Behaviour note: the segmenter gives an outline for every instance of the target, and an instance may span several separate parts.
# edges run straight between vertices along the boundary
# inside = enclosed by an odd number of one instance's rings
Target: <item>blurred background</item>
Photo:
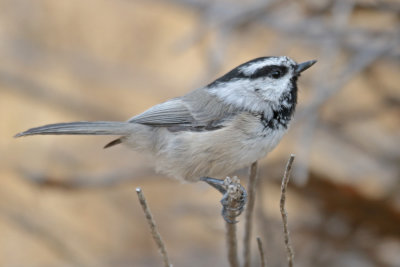
[[[102,147],[113,138],[82,136],[41,136],[13,139],[13,135],[28,128],[49,123],[82,120],[125,120],[153,105],[207,84],[237,65],[259,56],[286,55],[300,62],[316,58],[319,62],[304,74],[299,81],[300,97],[295,120],[289,132],[276,149],[260,162],[260,185],[257,197],[252,249],[253,266],[260,266],[255,237],[260,236],[264,243],[268,266],[287,266],[279,209],[280,182],[289,153],[297,154],[287,197],[290,230],[294,249],[296,266],[400,266],[400,3],[396,0],[207,1],[203,0],[176,0],[164,1],[126,0],[104,1],[0,0],[0,236],[0,266],[161,266],[162,262],[151,236],[134,190],[138,186],[142,187],[165,242],[174,266],[227,266],[223,220],[220,216],[220,194],[204,184],[185,184],[156,174],[148,161],[139,154],[117,146],[104,151]],[[247,170],[238,173],[243,183],[247,182]],[[243,216],[237,228],[243,229]]]

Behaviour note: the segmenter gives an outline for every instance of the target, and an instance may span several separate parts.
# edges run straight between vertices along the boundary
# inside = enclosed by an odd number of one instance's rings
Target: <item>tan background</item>
[[[255,57],[271,55],[288,55],[298,62],[317,58],[319,63],[301,76],[299,108],[290,132],[270,155],[260,163],[261,184],[257,202],[255,234],[264,240],[269,266],[286,266],[279,211],[279,183],[288,154],[296,152],[297,158],[288,197],[289,224],[298,266],[400,266],[400,196],[399,192],[400,154],[400,97],[399,4],[395,1],[300,1],[275,1],[267,7],[264,2],[206,1],[114,1],[93,0],[47,1],[1,0],[0,8],[0,165],[0,266],[161,266],[161,261],[150,235],[134,190],[138,186],[142,186],[175,266],[227,266],[225,255],[224,225],[220,215],[220,195],[203,184],[183,184],[153,173],[150,162],[136,153],[121,147],[103,150],[102,146],[110,141],[110,137],[42,136],[14,139],[13,134],[31,127],[48,123],[81,120],[125,120],[153,105],[205,84],[237,65]],[[258,256],[253,242],[253,266],[258,266]],[[246,182],[246,171],[239,176]]]

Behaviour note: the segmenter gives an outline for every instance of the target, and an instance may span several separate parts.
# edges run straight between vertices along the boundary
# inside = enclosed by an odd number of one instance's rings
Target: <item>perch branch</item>
[[[258,177],[257,173],[258,165],[255,161],[250,168],[249,180],[247,188],[248,196],[248,200],[245,217],[245,221],[244,244],[244,266],[249,267],[251,264],[251,259],[250,255],[251,247],[251,237],[253,222],[253,215],[255,199],[257,182],[258,182]]]
[[[145,214],[148,224],[149,224],[152,236],[158,247],[159,251],[163,258],[164,266],[167,267],[172,267],[172,265],[170,264],[168,256],[165,245],[158,230],[155,222],[153,218],[141,188],[137,187],[136,190],[138,197],[140,203]]]
[[[284,239],[287,254],[288,264],[289,267],[293,267],[294,261],[294,254],[290,239],[290,235],[288,229],[288,218],[286,208],[285,210],[286,194],[287,186],[289,181],[292,164],[296,155],[292,154],[291,155],[287,163],[282,181],[281,188],[280,209],[281,214],[283,223]]]
[[[231,267],[239,267],[239,263],[237,251],[237,245],[236,228],[236,224],[234,224],[226,222],[226,231],[228,250],[228,259]]]
[[[236,227],[235,218],[239,215],[237,211],[238,208],[241,204],[241,200],[246,194],[245,189],[240,185],[240,181],[236,176],[232,178],[228,177],[224,180],[225,185],[227,189],[226,206],[227,204],[226,215],[229,221],[226,221],[226,234],[228,249],[228,259],[231,267],[239,267],[238,252],[237,246]]]

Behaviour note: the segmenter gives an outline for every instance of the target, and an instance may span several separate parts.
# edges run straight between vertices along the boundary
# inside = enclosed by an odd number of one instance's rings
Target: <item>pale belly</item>
[[[222,129],[208,132],[182,132],[171,135],[167,142],[163,143],[155,158],[157,171],[182,180],[191,181],[197,181],[202,177],[224,178],[237,170],[248,166],[263,157],[277,145],[286,131],[284,128],[275,130],[267,129],[256,120],[243,122]]]

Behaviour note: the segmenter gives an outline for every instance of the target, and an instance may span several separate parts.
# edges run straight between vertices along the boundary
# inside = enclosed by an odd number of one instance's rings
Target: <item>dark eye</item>
[[[272,65],[267,65],[269,66],[265,66],[257,70],[252,74],[249,76],[248,77],[252,79],[254,79],[264,77],[269,77],[274,79],[278,79],[282,77],[288,72],[288,68],[286,66]]]
[[[282,72],[279,70],[274,70],[270,73],[270,77],[274,78],[275,79],[280,79],[278,78],[282,77]]]

